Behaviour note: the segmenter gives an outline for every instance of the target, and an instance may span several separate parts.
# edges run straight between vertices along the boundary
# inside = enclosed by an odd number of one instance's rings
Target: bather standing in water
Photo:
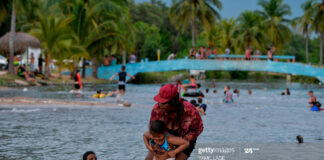
[[[131,77],[129,78],[136,79],[134,78],[136,77],[132,76],[126,72],[126,67],[124,66],[121,67],[121,72],[119,72],[113,75],[110,79],[111,80],[112,80],[118,75],[119,80],[118,81],[118,87],[117,91],[113,92],[110,92],[106,95],[109,96],[116,94],[119,94],[120,97],[116,100],[119,101],[120,101],[121,96],[125,94],[126,90],[126,76]]]
[[[160,88],[159,94],[154,97],[154,100],[158,103],[155,104],[151,113],[150,124],[156,120],[160,120],[166,123],[168,133],[172,134],[172,135],[181,137],[189,141],[189,147],[182,152],[176,155],[176,160],[185,160],[189,158],[195,146],[198,136],[202,133],[203,129],[203,123],[199,113],[193,105],[186,101],[182,99],[177,91],[177,86],[172,84],[168,84]],[[152,160],[154,154],[151,152],[149,152],[145,160]]]

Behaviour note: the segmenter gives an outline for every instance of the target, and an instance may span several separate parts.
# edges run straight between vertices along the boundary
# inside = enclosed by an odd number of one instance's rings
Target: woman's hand
[[[168,153],[169,157],[173,158],[177,156],[176,155],[177,153],[173,151],[169,151]]]

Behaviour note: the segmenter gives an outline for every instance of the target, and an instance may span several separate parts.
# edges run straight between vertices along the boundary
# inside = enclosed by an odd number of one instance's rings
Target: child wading
[[[110,92],[106,95],[109,96],[116,94],[119,94],[120,96],[118,99],[117,97],[117,101],[121,101],[120,100],[121,96],[125,94],[126,90],[126,76],[128,76],[133,79],[134,79],[136,78],[132,76],[125,71],[126,69],[126,67],[124,66],[121,67],[121,72],[119,72],[113,75],[110,79],[110,80],[114,80],[112,79],[114,78],[118,75],[119,78],[118,83],[118,87],[117,91],[113,92]]]
[[[147,149],[152,152],[154,152],[154,155],[153,160],[175,160],[177,154],[183,151],[189,146],[189,142],[183,138],[174,136],[168,133],[167,130],[165,123],[161,121],[157,120],[153,121],[149,129],[149,131],[144,133],[143,138],[145,144]]]

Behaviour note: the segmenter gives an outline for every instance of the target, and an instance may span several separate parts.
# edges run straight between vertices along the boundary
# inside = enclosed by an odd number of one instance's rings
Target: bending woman
[[[167,132],[175,136],[184,138],[185,140],[189,141],[189,147],[175,156],[177,160],[185,160],[189,157],[195,146],[198,136],[202,133],[203,129],[203,123],[199,113],[192,104],[180,98],[177,89],[176,85],[169,84],[164,86],[160,89],[159,94],[154,97],[154,100],[158,103],[155,104],[151,113],[150,124],[157,120],[163,121],[166,125],[167,129]],[[154,152],[149,152],[145,160],[153,160]]]

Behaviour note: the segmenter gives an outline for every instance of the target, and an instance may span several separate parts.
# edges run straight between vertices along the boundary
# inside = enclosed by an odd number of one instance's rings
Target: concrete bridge
[[[315,77],[323,83],[324,83],[324,68],[315,67],[307,65],[300,63],[291,63],[271,61],[253,61],[231,60],[201,60],[179,59],[174,60],[154,61],[146,62],[142,62],[131,64],[126,64],[126,70],[129,74],[134,75],[138,73],[151,72],[162,72],[166,71],[187,70],[211,70],[234,71],[254,71],[282,73],[292,75],[299,75],[306,76]],[[116,66],[100,67],[98,69],[98,78],[108,79],[114,74],[120,71],[122,65],[114,65]],[[85,72],[89,76],[91,76],[91,68]]]

